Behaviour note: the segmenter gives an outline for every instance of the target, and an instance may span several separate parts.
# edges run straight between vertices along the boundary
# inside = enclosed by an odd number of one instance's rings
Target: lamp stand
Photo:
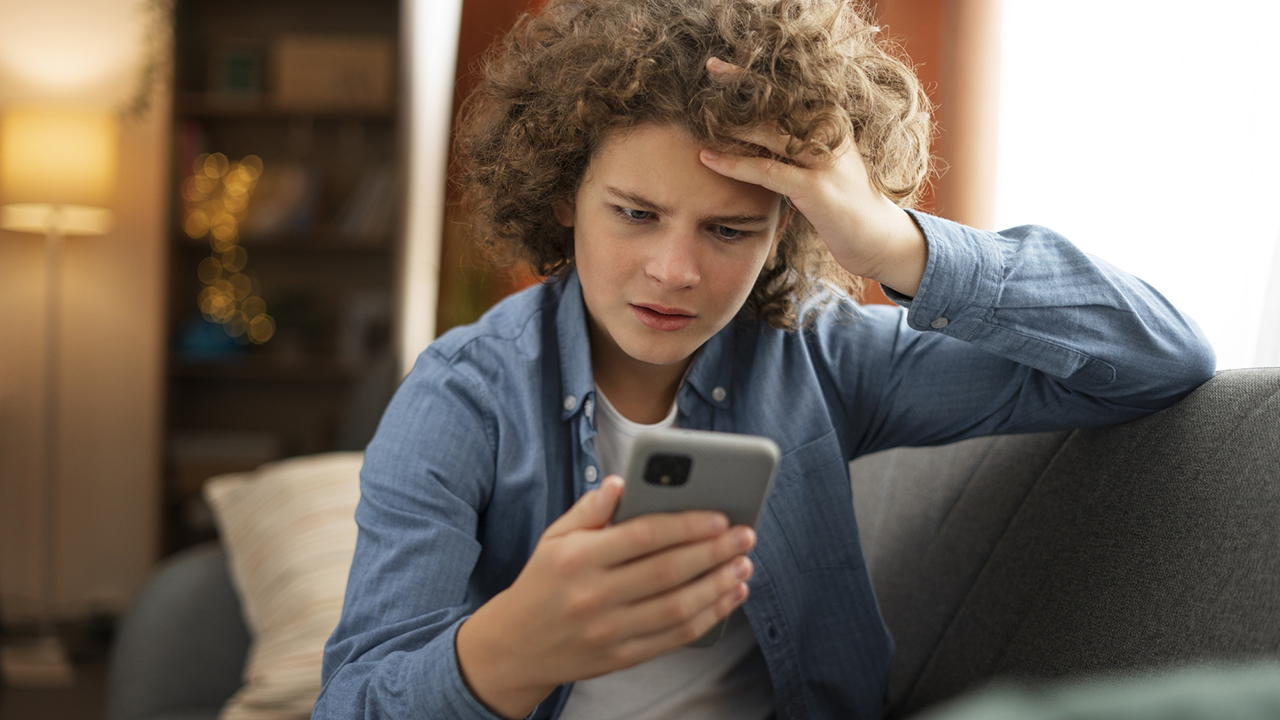
[[[64,646],[58,636],[54,606],[56,598],[57,503],[59,412],[60,329],[61,301],[61,268],[63,237],[60,208],[54,208],[47,233],[46,252],[46,286],[45,377],[44,458],[41,490],[44,545],[40,617],[37,635],[34,639],[8,640],[0,649],[0,667],[6,685],[12,687],[67,687],[75,684],[75,675]]]

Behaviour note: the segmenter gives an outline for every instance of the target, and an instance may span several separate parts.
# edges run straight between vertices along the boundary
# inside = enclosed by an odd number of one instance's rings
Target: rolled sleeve
[[[477,700],[464,681],[457,659],[456,646],[457,633],[465,617],[451,625],[438,642],[441,647],[439,651],[412,655],[406,664],[405,685],[414,697],[413,707],[435,709],[428,717],[445,717],[460,720],[502,720]],[[437,682],[421,682],[429,677]]]
[[[922,279],[915,297],[908,297],[888,288],[883,288],[891,300],[906,308],[908,326],[919,331],[936,331],[961,340],[971,340],[979,334],[985,322],[989,322],[1000,291],[1004,259],[998,248],[981,232],[922,213],[907,211],[924,234],[928,248],[928,258]]]
[[[906,311],[872,306],[863,309],[868,322],[854,354],[837,348],[838,326],[822,351],[837,359],[861,353],[861,362],[878,371],[861,373],[859,383],[843,393],[848,413],[863,417],[863,448],[869,451],[905,443],[931,444],[980,435],[1102,425],[1129,420],[1173,404],[1213,375],[1216,356],[1198,327],[1149,284],[1083,251],[1055,232],[1039,226],[1019,226],[998,233],[971,228],[922,213],[908,211],[925,235],[929,254],[917,295],[909,298],[886,288],[886,296]]]

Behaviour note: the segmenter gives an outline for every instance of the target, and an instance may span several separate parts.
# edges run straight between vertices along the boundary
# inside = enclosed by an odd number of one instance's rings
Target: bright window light
[[[1280,301],[1280,71],[1280,4],[1271,0],[1220,0],[1210,5],[1186,0],[1004,0],[996,211],[997,227],[1034,223],[1054,228],[1083,248],[1148,281],[1201,325],[1216,349],[1220,369],[1280,363]]]

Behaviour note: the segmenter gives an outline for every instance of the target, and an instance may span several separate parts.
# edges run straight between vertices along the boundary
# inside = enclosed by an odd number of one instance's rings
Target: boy
[[[526,260],[548,282],[506,299],[475,325],[448,333],[425,351],[397,394],[366,456],[357,521],[361,529],[341,621],[329,641],[316,717],[655,718],[879,717],[892,645],[878,613],[858,542],[846,466],[853,457],[893,446],[942,443],[978,435],[1115,423],[1167,406],[1212,375],[1214,356],[1193,326],[1152,289],[1036,226],[990,234],[906,210],[928,171],[928,108],[909,69],[883,51],[873,28],[841,0],[554,0],[507,35],[461,125],[466,184],[480,235],[496,255]],[[649,428],[677,426],[770,436],[785,453],[757,534],[707,512],[647,516],[609,526],[631,441]],[[859,276],[878,281],[904,309],[854,305]],[[728,618],[727,631],[710,649],[682,647]]]

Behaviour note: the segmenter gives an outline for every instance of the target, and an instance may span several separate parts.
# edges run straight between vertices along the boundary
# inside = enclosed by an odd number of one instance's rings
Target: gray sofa
[[[1223,372],[1176,406],[1141,420],[1108,428],[978,439],[937,448],[899,449],[861,458],[851,466],[855,506],[877,596],[897,646],[891,675],[886,717],[906,717],[997,678],[1049,679],[1280,655],[1280,368]],[[123,620],[110,663],[106,720],[210,719],[237,687],[249,640],[219,546],[193,548],[164,562]]]

